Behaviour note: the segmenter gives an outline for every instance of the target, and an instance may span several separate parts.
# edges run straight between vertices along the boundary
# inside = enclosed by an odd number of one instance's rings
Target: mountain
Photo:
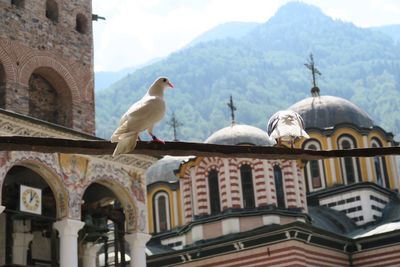
[[[339,96],[350,100],[368,112],[377,124],[389,131],[400,133],[400,114],[397,108],[400,104],[400,46],[394,42],[392,38],[378,31],[359,28],[352,24],[334,20],[321,12],[319,8],[296,2],[291,2],[281,7],[270,20],[257,26],[239,39],[221,39],[208,42],[202,42],[172,54],[167,58],[138,70],[104,90],[96,94],[96,107],[97,135],[108,138],[117,124],[120,117],[131,104],[142,97],[153,80],[160,75],[169,76],[176,88],[166,92],[167,116],[154,130],[158,137],[172,140],[172,131],[166,124],[173,110],[183,125],[179,130],[178,140],[202,141],[218,129],[230,125],[229,112],[226,104],[232,94],[237,110],[236,121],[265,129],[269,117],[278,110],[287,108],[296,102],[310,95],[311,81],[311,73],[303,66],[312,51],[317,68],[323,73],[318,82],[322,94]]]
[[[386,26],[372,27],[370,28],[373,30],[375,30],[383,33],[393,38],[396,42],[400,42],[400,25],[384,25]]]
[[[97,92],[109,87],[110,86],[117,81],[125,77],[126,76],[128,76],[135,71],[135,70],[154,63],[160,60],[160,58],[155,58],[143,64],[136,66],[125,68],[121,70],[117,71],[103,71],[95,72],[95,91]]]
[[[130,67],[132,68],[121,69],[123,70],[113,72],[109,71],[103,71],[95,72],[95,90],[98,91],[102,90],[108,87],[115,82],[121,79],[130,73],[134,72],[137,68],[138,67]]]
[[[196,38],[187,45],[186,48],[190,47],[203,42],[208,42],[216,40],[225,39],[229,38],[236,39],[242,38],[244,36],[249,32],[259,25],[259,23],[251,22],[227,22],[229,23],[224,23],[217,26],[207,31]]]

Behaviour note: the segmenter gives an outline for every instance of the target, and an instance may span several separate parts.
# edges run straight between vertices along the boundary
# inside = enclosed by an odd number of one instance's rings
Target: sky
[[[93,13],[106,18],[106,20],[93,21],[94,41],[94,59],[95,71],[116,71],[130,67],[139,66],[154,59],[164,57],[184,46],[201,34],[222,23],[235,21],[252,22],[265,22],[276,12],[278,8],[291,0],[111,0],[93,0]],[[365,27],[395,24],[400,24],[400,0],[303,0],[302,2],[318,6],[328,16],[347,22],[351,22],[360,27]]]

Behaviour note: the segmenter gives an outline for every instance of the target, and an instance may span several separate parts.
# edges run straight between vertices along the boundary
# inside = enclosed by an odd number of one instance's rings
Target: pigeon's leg
[[[164,141],[159,139],[152,133],[153,127],[152,127],[147,130],[149,134],[152,138],[152,142],[157,142],[162,144],[166,144],[165,143]]]

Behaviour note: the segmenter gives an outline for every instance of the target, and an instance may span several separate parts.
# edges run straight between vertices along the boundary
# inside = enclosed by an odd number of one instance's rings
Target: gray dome
[[[247,125],[234,124],[219,130],[206,139],[204,143],[217,144],[228,145],[251,144],[261,146],[270,146],[274,145],[274,141],[271,141],[267,133],[259,128]]]
[[[373,122],[367,113],[351,102],[345,99],[332,96],[320,96],[316,97],[311,97],[301,100],[288,108],[295,111],[301,115],[304,121],[306,129],[309,128],[318,128],[322,129],[334,126],[341,123],[349,123],[357,125],[359,127],[364,127],[369,128],[373,127]]]
[[[146,184],[149,185],[156,182],[174,182],[178,181],[178,178],[173,171],[177,170],[182,162],[189,159],[191,157],[178,157],[166,156],[159,160],[150,167],[148,169],[146,173]]]

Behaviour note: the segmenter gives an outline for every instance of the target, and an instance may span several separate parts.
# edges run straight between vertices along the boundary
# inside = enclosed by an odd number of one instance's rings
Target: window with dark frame
[[[241,179],[242,188],[243,204],[243,208],[254,208],[255,206],[255,200],[253,183],[252,170],[250,166],[248,165],[243,165],[240,167]]]
[[[347,180],[347,184],[352,184],[356,182],[355,171],[355,167],[353,163],[353,159],[349,157],[345,157],[347,158],[344,158],[344,166]],[[352,147],[349,141],[347,140],[343,140],[341,143],[342,149],[351,149]]]
[[[219,182],[218,181],[218,174],[217,170],[214,169],[209,171],[208,178],[209,197],[210,201],[210,210],[211,214],[216,214],[220,212],[221,211],[220,202]]]
[[[58,22],[59,14],[58,9],[58,5],[56,1],[52,0],[47,0],[46,3],[46,17],[53,21],[54,22]]]
[[[24,8],[25,6],[25,0],[11,0],[11,4],[17,7],[18,8]]]
[[[76,31],[77,31],[82,34],[86,34],[88,30],[88,23],[87,19],[84,15],[79,13],[76,17],[76,28],[75,26]]]
[[[283,177],[281,168],[277,165],[275,165],[273,169],[274,171],[274,176],[276,192],[277,202],[277,207],[282,208],[286,208],[285,201],[285,197],[283,185]]]

